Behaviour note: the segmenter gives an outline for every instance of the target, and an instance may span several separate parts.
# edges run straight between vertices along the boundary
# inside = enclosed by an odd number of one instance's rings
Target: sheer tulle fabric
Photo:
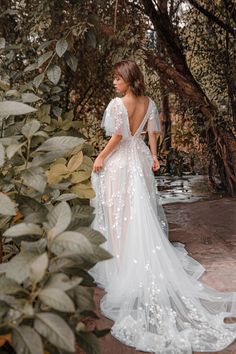
[[[122,132],[123,137],[116,149],[107,157],[101,173],[92,173],[92,183],[97,196],[90,202],[95,208],[96,215],[91,226],[104,234],[107,240],[103,245],[115,258],[99,263],[89,271],[98,285],[106,290],[106,294],[101,301],[101,309],[103,314],[115,322],[110,333],[124,343],[143,351],[159,354],[189,354],[194,351],[205,352],[214,352],[224,349],[236,339],[236,324],[226,324],[223,319],[228,316],[235,316],[236,306],[236,292],[223,293],[216,290],[198,280],[205,270],[201,264],[188,255],[182,243],[171,244],[168,239],[168,226],[164,210],[160,202],[152,169],[152,159],[150,151],[140,136],[144,126],[154,131],[159,130],[160,124],[155,103],[149,98],[149,107],[142,123],[134,135],[130,134],[127,111],[119,97],[110,102],[103,118],[103,125],[108,133]]]

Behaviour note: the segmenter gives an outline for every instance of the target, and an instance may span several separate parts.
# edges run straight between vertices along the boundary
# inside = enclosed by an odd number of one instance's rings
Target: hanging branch
[[[214,22],[219,26],[234,36],[236,36],[236,28],[231,27],[228,23],[224,23],[222,20],[206,9],[202,6],[195,0],[188,0],[190,4],[196,8],[196,9],[207,17],[212,21]]]

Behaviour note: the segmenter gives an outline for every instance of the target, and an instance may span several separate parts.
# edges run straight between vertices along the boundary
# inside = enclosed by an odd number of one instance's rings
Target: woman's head
[[[117,92],[126,92],[129,88],[136,96],[140,96],[144,94],[145,89],[144,78],[142,73],[139,67],[136,63],[135,61],[129,60],[122,60],[114,65],[113,69],[114,75],[114,80],[113,82]]]

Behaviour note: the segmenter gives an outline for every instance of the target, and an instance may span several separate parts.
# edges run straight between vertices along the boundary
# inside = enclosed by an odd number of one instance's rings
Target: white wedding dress
[[[101,302],[101,312],[115,322],[110,333],[122,342],[139,350],[159,354],[189,354],[194,351],[203,352],[216,352],[222,350],[231,344],[236,337],[236,323],[224,323],[224,317],[236,316],[236,292],[219,292],[198,280],[205,270],[201,264],[188,255],[182,243],[171,243],[168,239],[168,226],[164,211],[161,205],[152,168],[152,154],[140,135],[143,130],[160,131],[160,123],[155,102],[149,98],[149,105],[143,121],[134,135],[130,133],[128,114],[121,98],[115,97],[109,104],[104,114],[102,123],[107,135],[122,134],[121,141],[105,160],[103,169],[98,173],[92,173],[92,184],[97,196],[91,201],[96,214],[91,226],[102,233],[108,239],[103,245],[115,258],[98,263],[89,271],[99,286],[105,289],[106,293]]]

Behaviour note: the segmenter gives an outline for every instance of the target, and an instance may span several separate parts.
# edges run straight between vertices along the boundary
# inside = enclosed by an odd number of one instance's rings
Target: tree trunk
[[[169,151],[171,147],[172,143],[171,138],[171,122],[169,104],[169,99],[167,91],[164,83],[161,77],[160,76],[160,80],[161,100],[161,110],[162,114],[163,130],[163,150]]]
[[[222,188],[232,195],[236,190],[236,166],[232,165],[236,158],[235,151],[232,147],[233,145],[229,144],[229,140],[235,142],[235,138],[231,130],[227,132],[221,129],[216,126],[216,119],[219,114],[217,107],[214,106],[203,91],[201,87],[194,78],[187,64],[179,38],[172,26],[167,12],[163,6],[161,9],[163,11],[158,11],[151,0],[141,0],[144,6],[145,12],[149,17],[153,24],[155,30],[165,46],[173,65],[173,67],[165,61],[156,53],[155,57],[148,53],[147,62],[156,70],[164,74],[169,82],[169,86],[180,95],[183,95],[194,103],[198,112],[201,112],[202,116],[196,115],[197,124],[206,127],[201,136],[207,144],[210,152],[214,158],[221,181]]]

